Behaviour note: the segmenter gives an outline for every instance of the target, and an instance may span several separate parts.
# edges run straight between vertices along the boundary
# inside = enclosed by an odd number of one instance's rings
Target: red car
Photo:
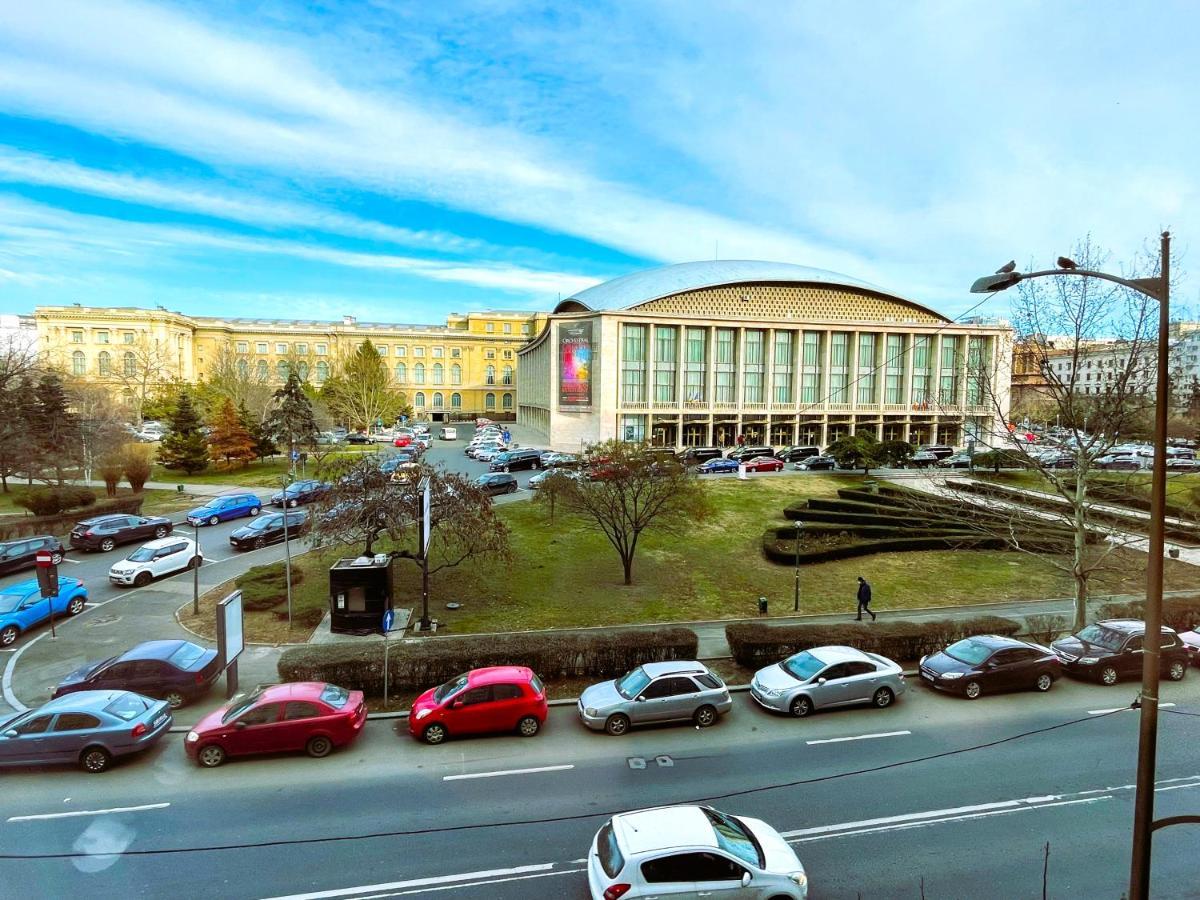
[[[450,735],[515,732],[524,737],[532,737],[538,733],[547,716],[547,704],[544,687],[540,679],[527,667],[505,666],[475,669],[423,694],[414,702],[408,719],[410,735],[431,744],[440,744]]]
[[[187,735],[184,746],[188,756],[204,767],[218,767],[230,756],[303,750],[313,757],[325,757],[336,747],[348,745],[358,737],[368,716],[362,693],[319,682],[298,682],[272,686],[237,699],[204,717]]]
[[[396,447],[408,447],[412,442],[412,437],[409,435],[403,434],[396,437],[393,441],[393,445]]]
[[[745,462],[745,468],[747,472],[772,471],[782,471],[785,466],[783,461],[773,457],[763,456],[754,458]]]

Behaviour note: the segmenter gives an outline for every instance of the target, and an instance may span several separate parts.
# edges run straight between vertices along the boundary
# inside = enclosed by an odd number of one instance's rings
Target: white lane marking
[[[1180,789],[1195,788],[1200,787],[1200,782],[1195,783],[1173,785],[1154,788],[1156,792],[1161,792]]]
[[[490,885],[502,883],[576,874],[587,871],[583,869],[572,869],[555,872],[548,872],[480,881],[462,883],[450,885],[441,885],[382,894],[369,895],[357,898],[357,900],[381,900],[385,898],[460,889],[469,887]]]
[[[806,745],[814,745],[883,738],[897,736],[911,735],[911,731],[906,730],[883,733],[878,733],[845,737],[811,740],[806,741]]]
[[[519,769],[443,776],[443,781],[461,780],[487,778],[511,775],[528,774],[555,771],[569,770],[574,768],[574,764],[566,764]]]
[[[393,891],[417,887],[429,887],[437,885],[460,885],[465,882],[552,871],[554,863],[528,865],[504,869],[497,869],[430,877],[387,883],[298,894],[276,896],[265,900],[324,900],[352,895],[362,895],[382,891]]]
[[[60,563],[66,563],[70,564],[75,565],[81,564],[82,561],[63,557],[60,561]]]
[[[782,832],[784,838],[800,837],[812,834],[822,834],[840,830],[891,824],[906,821],[936,818],[967,813],[985,812],[990,810],[1016,808],[1020,806],[1023,800],[1009,800],[985,804],[920,812],[863,820]]]
[[[1133,707],[1125,706],[1121,707],[1095,710],[1089,710],[1088,715],[1103,715],[1133,709]],[[1177,705],[1172,702],[1162,702],[1158,704],[1160,709],[1165,708],[1170,708]]]
[[[94,810],[83,810],[53,813],[37,814],[10,817],[5,821],[9,823],[100,815],[145,811],[165,808],[170,806],[169,802],[158,803],[127,807],[122,807]]]

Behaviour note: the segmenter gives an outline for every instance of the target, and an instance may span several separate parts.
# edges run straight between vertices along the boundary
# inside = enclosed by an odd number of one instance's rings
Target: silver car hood
[[[750,830],[762,848],[764,859],[764,870],[774,874],[788,875],[797,872],[803,872],[804,868],[792,847],[769,825],[762,820],[739,816],[738,820]]]
[[[753,682],[762,687],[777,690],[785,690],[793,688],[802,683],[785,671],[780,664],[775,664],[755,672]]]
[[[629,702],[616,690],[615,681],[607,681],[590,686],[584,690],[580,697],[580,702],[585,708],[604,709],[622,705]]]

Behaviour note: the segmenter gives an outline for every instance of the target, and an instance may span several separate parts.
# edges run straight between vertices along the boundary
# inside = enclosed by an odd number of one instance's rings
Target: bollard
[[[768,599],[764,596],[760,596],[757,602],[759,615],[767,615],[768,611]]]

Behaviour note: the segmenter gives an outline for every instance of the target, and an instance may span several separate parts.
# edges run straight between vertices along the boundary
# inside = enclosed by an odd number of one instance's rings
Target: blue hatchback
[[[187,522],[193,526],[203,524],[215,525],[222,521],[242,517],[259,515],[263,502],[253,493],[236,493],[216,496],[203,505],[189,511],[186,515]]]
[[[88,593],[80,580],[59,575],[58,582],[59,594],[49,600],[42,597],[36,578],[5,586],[0,591],[0,646],[6,647],[14,643],[18,636],[50,618],[51,603],[56,616],[75,615],[83,610],[88,598]]]
[[[696,471],[703,474],[738,472],[739,464],[737,460],[725,458],[712,459],[698,466]]]

